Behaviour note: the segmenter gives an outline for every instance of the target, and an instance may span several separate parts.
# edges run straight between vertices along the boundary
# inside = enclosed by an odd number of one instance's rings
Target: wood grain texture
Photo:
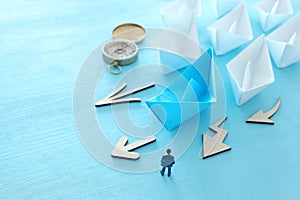
[[[255,125],[251,126],[239,121],[261,105],[256,102],[264,102],[263,95],[258,96],[253,103],[240,107],[235,106],[224,67],[231,57],[238,53],[239,49],[217,59],[227,90],[229,119],[225,127],[230,131],[225,143],[233,147],[232,151],[217,157],[202,161],[198,155],[201,145],[201,132],[207,131],[207,127],[202,127],[194,142],[182,158],[177,161],[174,167],[174,176],[170,178],[163,178],[156,172],[145,174],[129,174],[116,171],[102,164],[93,158],[82,144],[76,130],[73,118],[72,102],[74,85],[80,66],[94,48],[105,40],[111,37],[111,32],[116,25],[127,22],[133,22],[148,27],[164,27],[158,11],[170,0],[133,0],[129,1],[113,0],[108,1],[28,0],[2,0],[0,4],[0,151],[0,199],[300,199],[300,161],[299,156],[300,130],[298,113],[300,96],[298,91],[300,67],[299,63],[284,70],[274,70],[278,81],[263,94],[270,97],[263,106],[268,107],[279,94],[282,98],[282,106],[274,119],[278,123],[275,127]],[[198,20],[199,30],[203,32],[201,39],[204,45],[209,45],[204,27],[213,21],[213,17]],[[254,2],[250,0],[248,2],[256,37],[261,33],[255,15]],[[300,11],[300,2],[291,0],[295,13]],[[203,6],[203,15],[212,12],[206,0]]]

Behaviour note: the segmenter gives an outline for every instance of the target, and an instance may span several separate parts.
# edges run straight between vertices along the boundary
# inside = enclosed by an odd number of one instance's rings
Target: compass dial
[[[114,39],[105,43],[102,50],[103,57],[106,62],[111,63],[117,60],[119,65],[125,65],[129,64],[133,62],[137,59],[138,52],[138,48],[136,44],[133,42],[128,40],[118,39]]]

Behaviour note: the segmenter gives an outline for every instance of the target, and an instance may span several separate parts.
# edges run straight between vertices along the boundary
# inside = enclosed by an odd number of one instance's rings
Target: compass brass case
[[[115,28],[114,29],[112,33],[113,37],[117,39],[124,39],[132,41],[136,43],[140,42],[141,41],[145,38],[146,32],[146,30],[141,26],[137,24],[131,23],[126,23],[120,25]]]

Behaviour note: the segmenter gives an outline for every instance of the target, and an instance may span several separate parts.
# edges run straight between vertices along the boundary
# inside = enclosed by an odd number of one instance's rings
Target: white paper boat
[[[202,51],[198,43],[193,40],[185,35],[176,31],[165,29],[167,30],[158,31],[149,42],[149,44],[159,50],[159,56],[160,61],[161,66],[162,64],[163,74],[167,74],[185,67],[199,58],[202,53]]]
[[[270,53],[272,57],[278,68],[283,68],[288,66],[299,61],[300,61],[300,13],[299,13],[270,34],[266,37]]]
[[[166,26],[167,27],[169,27],[173,25],[178,22],[178,20],[183,18],[184,17],[189,13],[191,13],[194,15],[192,16],[199,17],[201,14],[200,10],[201,12],[200,5],[201,7],[200,0],[175,0],[175,1],[169,4],[160,10],[161,14],[161,15]]]
[[[159,51],[159,55],[162,66],[162,73],[166,75],[167,74],[174,71],[187,66],[187,63],[182,64],[181,59],[176,55],[180,55],[191,61],[195,61],[201,54],[201,50],[199,48],[199,41],[197,27],[195,21],[195,17],[200,16],[200,0],[176,0],[165,7],[161,9],[161,15],[165,25],[169,30],[163,31],[150,42],[150,44],[158,48],[164,49],[169,51],[170,53],[163,51]],[[175,57],[173,62],[171,57]],[[170,68],[166,68],[165,66],[171,66]]]
[[[197,28],[195,21],[195,17],[199,17],[200,15],[200,0],[176,0],[165,7],[161,9],[161,15],[164,23],[167,28],[176,31],[185,35],[190,38],[194,41],[199,44],[199,42]]]
[[[189,63],[193,63],[197,59],[198,59],[202,52],[201,51],[198,38],[197,28],[193,17],[190,12],[186,17],[181,19],[169,29],[160,32],[156,35],[154,37],[150,42],[150,44],[158,49],[164,49],[164,51],[159,50],[160,65],[162,63],[162,73],[165,75],[172,72],[180,69],[187,66]]]
[[[213,1],[216,12],[218,17],[220,17],[224,15],[230,11],[241,3],[241,0],[215,0]]]
[[[237,105],[242,105],[260,92],[269,85],[275,81],[271,62],[269,54],[264,35],[262,35],[247,47],[239,54],[229,62],[226,66],[230,76],[230,80],[235,98]]]
[[[217,56],[224,54],[245,43],[253,38],[253,34],[246,6],[243,2],[237,7],[210,26],[206,29],[209,31],[211,41]]]
[[[285,21],[292,13],[293,15],[293,10],[292,8],[289,0],[261,0],[260,2],[255,5],[256,9],[257,9],[261,25],[264,31],[268,31]]]
[[[178,20],[175,24],[170,27],[167,27],[170,29],[176,31],[185,35],[189,38],[191,39],[198,44],[199,44],[199,41],[197,28],[194,16],[192,12],[188,13],[183,17]]]

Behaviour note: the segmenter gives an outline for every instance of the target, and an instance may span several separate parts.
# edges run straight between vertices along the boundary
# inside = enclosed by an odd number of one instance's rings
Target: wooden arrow
[[[281,102],[280,96],[275,106],[273,108],[266,112],[262,112],[264,111],[261,109],[249,118],[246,122],[247,123],[253,123],[270,124],[275,124],[272,120],[268,119],[271,117],[276,113],[280,106]]]
[[[206,134],[203,134],[203,159],[204,159],[222,152],[226,151],[231,150],[231,147],[223,143],[224,140],[228,132],[228,131],[223,129],[219,127],[227,118],[228,117],[224,117],[224,118],[209,127],[209,129],[215,132],[216,134],[212,137]]]
[[[139,153],[133,152],[128,152],[130,151],[139,148],[155,141],[157,137],[153,136],[149,136],[143,139],[137,141],[128,145],[126,145],[128,141],[128,139],[126,136],[122,136],[119,140],[118,142],[115,146],[111,154],[112,157],[122,158],[126,159],[135,160],[139,159],[140,155]]]
[[[149,88],[155,86],[155,83],[151,83],[144,86],[142,86],[127,92],[119,94],[127,85],[128,84],[124,83],[122,85],[113,92],[104,98],[99,101],[94,105],[97,107],[103,106],[120,103],[136,102],[140,102],[142,100],[139,98],[122,98],[138,92]]]

